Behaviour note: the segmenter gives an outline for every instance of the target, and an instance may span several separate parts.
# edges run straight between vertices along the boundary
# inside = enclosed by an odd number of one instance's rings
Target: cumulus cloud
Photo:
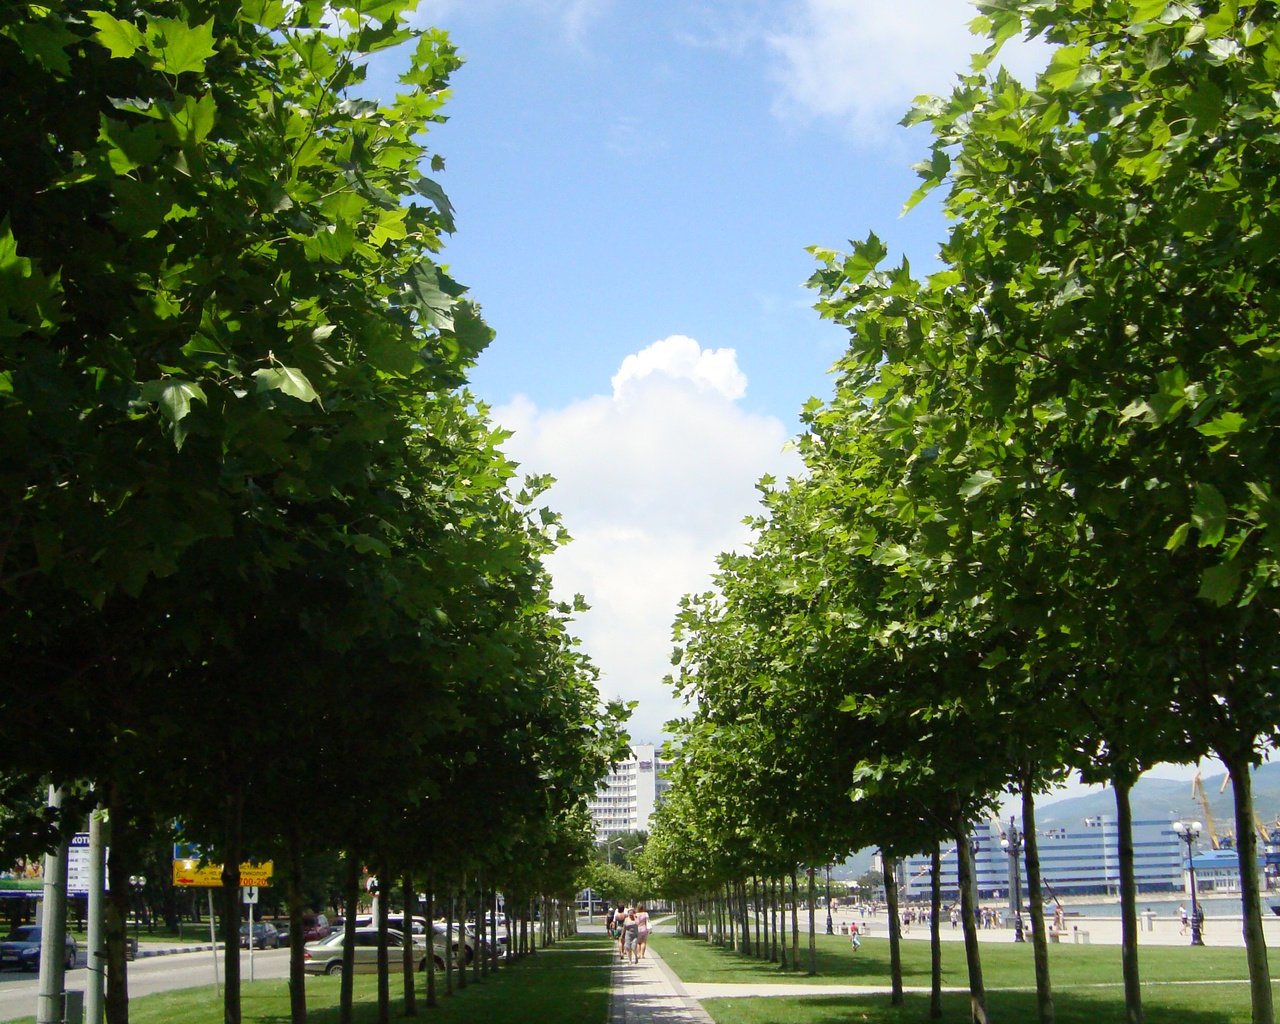
[[[766,41],[779,61],[773,72],[782,91],[775,108],[782,117],[828,118],[845,122],[861,134],[877,137],[888,133],[920,94],[949,94],[957,74],[968,71],[971,55],[984,48],[985,40],[971,34],[967,26],[978,13],[968,0],[895,0],[891,3],[868,3],[864,0],[797,0],[787,26],[766,33]],[[1044,43],[1010,40],[1001,51],[1001,64],[1028,82],[1048,61],[1048,48]]]
[[[691,382],[699,391],[712,391],[732,401],[745,396],[747,380],[738,367],[736,353],[733,349],[704,350],[694,339],[681,335],[673,335],[626,357],[612,380],[615,401],[622,399],[628,387],[653,375],[659,375],[668,379]]]
[[[795,456],[783,452],[788,432],[779,420],[746,412],[739,403],[748,385],[733,349],[703,349],[696,340],[675,334],[625,358],[612,380],[612,394],[598,394],[557,409],[542,409],[523,396],[493,411],[494,420],[516,432],[506,447],[526,472],[548,472],[558,479],[547,500],[562,516],[575,541],[555,554],[550,562],[558,597],[583,593],[593,609],[575,625],[585,647],[602,671],[601,690],[608,696],[641,701],[631,725],[635,740],[660,739],[662,723],[680,711],[663,678],[670,670],[671,626],[681,595],[707,589],[718,552],[745,546],[750,537],[741,519],[759,509],[755,481],[766,472],[781,477],[799,470]]]

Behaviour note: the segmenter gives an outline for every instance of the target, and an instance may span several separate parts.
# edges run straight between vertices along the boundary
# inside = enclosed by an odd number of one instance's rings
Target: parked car
[[[324,940],[307,944],[304,948],[304,971],[314,974],[340,974],[343,968],[344,932],[336,931]],[[354,973],[377,973],[378,933],[376,929],[360,928],[355,932]],[[406,940],[402,932],[389,929],[387,934],[388,968],[391,973],[400,973],[403,962],[402,953]],[[418,971],[425,971],[427,964],[426,942],[413,941],[414,959]],[[444,965],[442,946],[435,946],[434,955],[437,968],[442,969]]]
[[[35,971],[39,969],[40,956],[42,941],[41,937],[42,929],[37,925],[25,925],[14,929],[8,937],[0,943],[0,969],[14,967],[20,970]],[[67,969],[74,968],[78,954],[78,947],[74,937],[68,934],[65,938],[64,949],[64,964]]]
[[[253,938],[252,944],[255,949],[275,949],[280,947],[279,931],[272,923],[259,921],[254,923],[252,928]],[[250,927],[249,923],[243,923],[240,930],[240,942],[241,948],[250,948]]]
[[[283,919],[272,922],[277,932],[277,938],[281,947],[289,945],[290,927],[290,923],[288,919]]]
[[[323,914],[316,914],[308,913],[303,915],[304,942],[310,942],[322,940],[332,934],[333,930],[327,917]]]

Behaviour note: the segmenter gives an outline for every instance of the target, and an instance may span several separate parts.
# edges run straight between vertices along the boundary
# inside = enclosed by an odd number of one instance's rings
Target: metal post
[[[831,868],[829,864],[825,866],[826,898],[827,911],[826,916],[826,934],[830,935],[834,934],[831,905]]]
[[[62,839],[56,849],[45,856],[43,869],[41,942],[39,965],[39,982],[36,1024],[60,1024],[63,1019],[62,997],[64,986],[64,967],[66,928],[66,873],[68,842]],[[61,788],[50,785],[48,791],[48,807],[60,809],[64,793]]]
[[[1193,844],[1200,834],[1203,825],[1198,821],[1178,821],[1173,823],[1173,827],[1178,836],[1185,842],[1187,850],[1187,860],[1192,906],[1192,919],[1191,946],[1204,946],[1200,922],[1200,917],[1193,854]]]
[[[86,1024],[102,1024],[104,1009],[105,975],[105,954],[103,942],[103,919],[105,887],[105,849],[103,841],[103,810],[92,811],[89,821],[89,862],[87,940],[87,959],[88,979],[86,988],[85,1009]]]
[[[1015,942],[1025,942],[1023,921],[1021,914],[1021,867],[1019,857],[1022,845],[1023,837],[1016,826],[1014,817],[1011,816],[1008,830],[1001,840],[1002,848],[1009,854],[1010,904],[1014,916]]]

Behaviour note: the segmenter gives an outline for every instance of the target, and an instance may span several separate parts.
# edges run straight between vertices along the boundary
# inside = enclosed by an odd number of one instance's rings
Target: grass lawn
[[[519,961],[479,984],[469,981],[466,989],[448,998],[440,985],[439,1007],[429,1010],[424,1003],[425,979],[419,975],[418,1015],[425,1019],[450,1024],[484,1021],[517,1021],[521,1024],[604,1024],[608,1011],[612,946],[603,935],[570,938]],[[223,1011],[212,986],[138,998],[130,1003],[130,1024],[223,1024]],[[280,980],[245,983],[242,988],[242,1013],[244,1024],[289,1024],[288,982]],[[307,978],[308,1020],[320,1024],[337,1024],[340,978],[319,976]],[[355,1022],[369,1024],[377,1019],[376,978],[372,975],[355,976]],[[391,978],[391,1019],[404,1019],[400,975]],[[27,1018],[19,1024],[30,1024],[33,1018]]]
[[[1250,1021],[1247,975],[1243,948],[1146,947],[1140,953],[1144,1006],[1149,1024],[1222,1024]],[[855,956],[842,936],[819,936],[817,976],[788,971],[706,945],[703,941],[661,935],[652,944],[685,983],[818,984],[889,985],[888,940],[869,938]],[[908,994],[905,1008],[890,1008],[887,995],[790,997],[714,998],[703,1003],[718,1024],[829,1024],[860,1020],[870,1024],[926,1021],[928,1016],[928,994]],[[1119,947],[1050,945],[1050,962],[1058,1024],[1091,1024],[1124,1019]],[[1031,945],[991,944],[981,950],[990,1014],[994,1021],[1035,1021],[1036,1015]],[[912,940],[902,943],[904,984],[908,987],[929,986],[929,943]],[[943,986],[968,987],[962,943],[943,942]],[[945,1018],[967,1020],[967,993],[944,994]],[[801,965],[807,967],[807,945],[802,944]]]

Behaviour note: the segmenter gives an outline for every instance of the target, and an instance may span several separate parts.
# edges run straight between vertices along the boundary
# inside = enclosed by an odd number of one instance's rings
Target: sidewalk
[[[634,965],[615,959],[613,967],[608,1024],[713,1024],[713,1019],[687,991],[679,980],[651,948],[646,957]]]

